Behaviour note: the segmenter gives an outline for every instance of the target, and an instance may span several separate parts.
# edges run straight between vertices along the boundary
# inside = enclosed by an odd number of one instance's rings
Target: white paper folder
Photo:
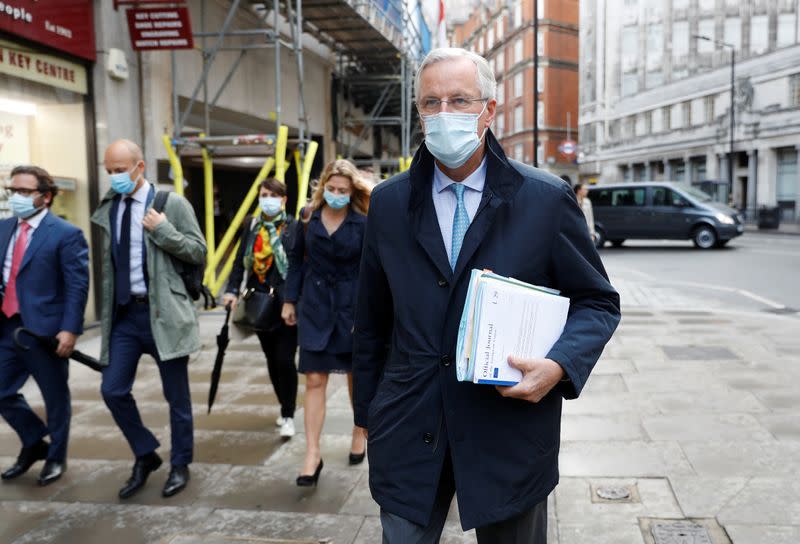
[[[457,379],[478,384],[513,385],[521,381],[521,372],[509,366],[507,360],[509,356],[524,358],[544,358],[563,333],[569,308],[569,299],[559,295],[558,291],[525,283],[514,279],[500,276],[487,271],[473,270],[460,324],[457,347]]]

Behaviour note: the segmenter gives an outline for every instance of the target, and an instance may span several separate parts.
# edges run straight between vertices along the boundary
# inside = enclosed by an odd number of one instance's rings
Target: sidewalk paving
[[[668,541],[669,522],[695,520],[682,531],[705,531],[713,544],[795,544],[800,541],[800,363],[800,318],[793,316],[732,312],[674,298],[661,292],[660,304],[647,306],[641,286],[629,285],[623,293],[623,322],[578,400],[564,403],[560,465],[561,483],[550,498],[550,544],[658,544]],[[168,472],[163,468],[152,475],[144,491],[123,504],[116,492],[128,477],[133,459],[99,395],[99,375],[75,363],[70,368],[74,411],[68,473],[61,481],[45,489],[34,486],[39,464],[20,479],[0,485],[0,543],[107,543],[230,544],[236,542],[330,542],[341,544],[381,542],[378,509],[368,494],[366,466],[346,466],[352,421],[345,378],[336,375],[331,379],[328,416],[322,442],[325,465],[318,488],[302,489],[293,485],[304,450],[301,412],[297,414],[298,435],[288,443],[280,442],[274,422],[279,410],[256,339],[230,345],[214,412],[206,414],[208,381],[216,350],[214,338],[223,317],[213,312],[200,319],[206,348],[192,360],[190,374],[196,424],[196,455],[189,489],[172,499],[162,499],[159,492]],[[168,414],[155,364],[145,357],[141,363],[134,393],[144,418],[162,441],[161,455],[168,455]],[[0,425],[0,467],[11,464],[20,444],[6,424]],[[475,542],[474,533],[462,534],[454,505],[442,541],[448,544]],[[606,500],[597,496],[598,487],[627,490],[630,499]],[[23,392],[40,414],[43,408],[36,384],[28,383]],[[98,338],[84,340],[80,348],[97,354]]]

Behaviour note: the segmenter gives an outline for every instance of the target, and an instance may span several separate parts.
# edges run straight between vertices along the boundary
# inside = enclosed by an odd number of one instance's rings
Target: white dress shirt
[[[39,226],[49,210],[46,207],[44,210],[29,218],[24,220],[18,218],[17,226],[8,246],[4,261],[3,274],[3,284],[7,286],[10,275],[13,259],[13,253],[20,230],[19,225],[24,221],[28,223],[30,227],[26,244],[26,251],[29,246],[33,237],[34,232]]]
[[[131,294],[136,295],[145,295],[147,291],[143,267],[143,241],[144,231],[143,222],[148,195],[152,186],[146,180],[139,189],[130,196],[123,195],[119,203],[116,220],[116,238],[119,242],[125,202],[126,198],[132,199],[129,205],[131,206],[130,260],[130,276]]]
[[[450,184],[458,183],[448,177],[435,165],[432,193],[434,205],[449,262],[451,260],[452,246],[452,234],[453,224],[457,203],[457,199],[454,191],[449,189]],[[487,165],[485,157],[476,170],[460,183],[465,186],[464,196],[464,203],[471,224],[475,216],[481,201],[486,178]]]

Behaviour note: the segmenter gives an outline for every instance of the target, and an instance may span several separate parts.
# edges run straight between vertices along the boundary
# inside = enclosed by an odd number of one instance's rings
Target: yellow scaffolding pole
[[[214,203],[213,188],[213,164],[209,153],[204,145],[201,149],[201,155],[203,164],[204,180],[204,193],[205,231],[207,250],[207,260],[212,261],[216,252],[215,247]],[[205,285],[214,285],[216,278],[216,269],[212,267],[207,267],[205,272],[204,281]],[[200,136],[203,137],[206,135],[201,133]]]
[[[286,162],[286,154],[288,135],[288,127],[283,125],[279,127],[275,151],[275,178],[281,182],[285,182]]]
[[[302,171],[298,178],[298,191],[297,206],[295,216],[297,218],[299,217],[300,211],[307,201],[307,195],[310,178],[311,170],[318,147],[318,143],[315,141],[310,141],[304,160]]]
[[[184,191],[183,182],[184,180],[182,166],[179,158],[173,146],[169,135],[165,134],[162,138],[162,140],[167,152],[168,158],[173,174],[174,178],[175,192],[183,197]]]

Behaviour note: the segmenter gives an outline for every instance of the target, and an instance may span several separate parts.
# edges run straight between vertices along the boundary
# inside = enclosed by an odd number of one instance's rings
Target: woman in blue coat
[[[370,188],[363,182],[355,166],[347,160],[336,160],[326,166],[311,202],[303,211],[301,221],[297,223],[296,242],[289,252],[289,267],[282,315],[287,325],[297,324],[300,351],[299,372],[306,374],[304,411],[307,442],[305,458],[297,486],[315,486],[323,465],[319,442],[325,416],[326,390],[329,373],[347,373],[352,398],[352,338],[357,282],[370,194]],[[354,426],[349,462],[354,465],[363,461],[366,444],[362,431]]]

